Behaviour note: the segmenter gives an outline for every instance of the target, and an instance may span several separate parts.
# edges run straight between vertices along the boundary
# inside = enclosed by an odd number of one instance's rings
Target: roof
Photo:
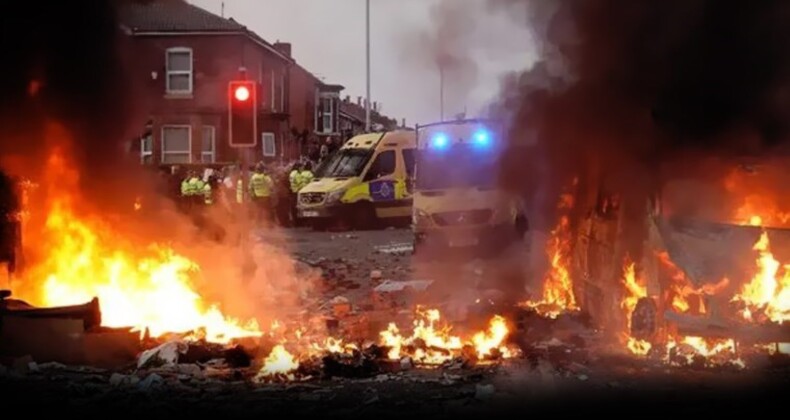
[[[226,19],[216,15],[183,0],[126,0],[119,3],[119,14],[122,22],[134,32],[156,31],[161,32],[203,31],[214,32],[237,32],[242,33],[247,32],[246,27],[231,19]]]
[[[197,6],[188,3],[184,0],[119,0],[119,16],[120,22],[135,34],[178,34],[182,33],[225,34],[236,34],[245,36],[286,61],[293,62],[292,58],[279,51],[272,45],[255,33],[231,18],[227,19],[216,15]]]

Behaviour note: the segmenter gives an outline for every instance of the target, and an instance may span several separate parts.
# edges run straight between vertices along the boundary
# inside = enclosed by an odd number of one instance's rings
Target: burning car
[[[596,177],[592,188],[577,189],[580,209],[576,214],[571,268],[580,305],[614,338],[621,340],[632,353],[646,354],[658,348],[671,350],[682,344],[703,347],[702,354],[724,350],[734,353],[737,345],[790,343],[790,327],[785,323],[790,317],[790,267],[779,261],[790,261],[790,227],[781,210],[780,195],[760,190],[778,179],[786,179],[786,165],[774,160],[715,161],[699,164],[718,168],[705,176],[673,173],[660,191],[656,191],[638,212],[632,211],[629,219],[619,197],[606,191],[614,178]],[[643,230],[646,240],[636,247],[642,255],[629,255],[628,232]],[[640,212],[643,220],[634,224],[634,215]]]

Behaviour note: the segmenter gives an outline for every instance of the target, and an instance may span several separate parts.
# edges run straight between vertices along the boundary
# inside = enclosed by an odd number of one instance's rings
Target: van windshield
[[[455,147],[443,153],[438,153],[426,150],[421,150],[418,155],[416,174],[416,188],[420,190],[432,190],[454,188],[467,188],[471,187],[484,188],[495,188],[498,176],[497,154],[477,151],[467,147]]]
[[[322,172],[322,177],[336,178],[347,177],[352,177],[359,176],[370,159],[372,153],[371,149],[350,148],[352,149],[342,149],[329,158]]]

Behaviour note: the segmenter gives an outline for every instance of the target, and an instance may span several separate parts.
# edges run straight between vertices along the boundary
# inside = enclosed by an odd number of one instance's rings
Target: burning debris
[[[102,325],[108,327],[134,327],[141,333],[156,337],[169,333],[193,332],[196,339],[203,338],[211,342],[226,343],[238,338],[261,336],[256,320],[242,322],[225,316],[216,305],[207,304],[195,289],[191,277],[200,270],[197,264],[164,245],[151,245],[146,251],[126,241],[113,227],[98,219],[78,215],[76,190],[77,175],[61,152],[54,152],[47,161],[46,184],[52,186],[47,190],[48,208],[46,219],[39,240],[46,245],[46,252],[36,264],[30,267],[18,284],[20,298],[48,306],[62,306],[88,301],[97,296],[102,303]],[[39,226],[29,226],[33,238],[40,234],[31,230]]]
[[[742,291],[731,300],[740,303],[745,307],[739,311],[745,320],[761,323],[772,322],[781,324],[790,320],[790,263],[782,266],[783,275],[779,278],[780,264],[771,253],[768,233],[763,231],[753,249],[758,252],[757,271],[751,281],[744,285]]]

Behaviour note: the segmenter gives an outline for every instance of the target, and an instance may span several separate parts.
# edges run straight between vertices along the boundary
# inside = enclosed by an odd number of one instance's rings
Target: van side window
[[[406,172],[408,177],[411,178],[414,176],[415,166],[415,149],[404,149],[402,150],[405,167]]]
[[[367,181],[376,179],[393,174],[395,172],[396,162],[396,158],[395,151],[391,150],[387,150],[380,153],[371,165],[366,175],[364,180]]]

